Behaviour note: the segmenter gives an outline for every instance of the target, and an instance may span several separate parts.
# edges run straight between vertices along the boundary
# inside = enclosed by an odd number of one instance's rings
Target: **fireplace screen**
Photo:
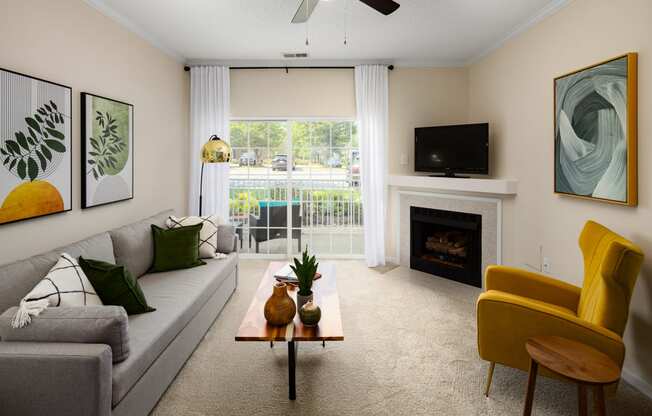
[[[481,287],[481,215],[416,207],[411,207],[411,254],[410,258],[411,268],[479,287]]]

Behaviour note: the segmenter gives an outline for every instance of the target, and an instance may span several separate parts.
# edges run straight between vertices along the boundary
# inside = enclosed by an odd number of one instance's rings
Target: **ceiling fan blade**
[[[392,13],[397,10],[401,5],[392,0],[359,0],[367,5],[373,8],[384,15],[388,15]]]
[[[310,17],[315,8],[319,2],[319,0],[302,0],[291,22],[294,23],[305,23]]]

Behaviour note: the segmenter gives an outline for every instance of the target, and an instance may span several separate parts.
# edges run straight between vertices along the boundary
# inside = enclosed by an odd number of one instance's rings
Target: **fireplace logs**
[[[452,255],[464,258],[467,256],[467,246],[469,242],[467,234],[459,231],[439,231],[432,234],[434,235],[428,236],[425,245],[428,250],[438,253]]]

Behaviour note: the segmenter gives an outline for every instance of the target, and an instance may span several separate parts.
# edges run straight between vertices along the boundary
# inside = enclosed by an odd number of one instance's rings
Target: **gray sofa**
[[[220,228],[218,246],[232,248],[226,259],[206,260],[207,265],[185,270],[150,274],[145,273],[153,261],[152,223],[164,228],[165,221],[172,211],[165,211],[142,221],[88,238],[69,246],[0,267],[0,312],[18,304],[20,299],[47,274],[62,252],[123,265],[137,277],[149,304],[155,307],[157,311],[128,317],[128,330],[130,353],[126,360],[113,365],[111,348],[104,344],[37,342],[0,342],[0,415],[65,415],[69,416],[146,415],[150,412],[203,337],[237,287],[238,269],[237,237],[230,227]]]

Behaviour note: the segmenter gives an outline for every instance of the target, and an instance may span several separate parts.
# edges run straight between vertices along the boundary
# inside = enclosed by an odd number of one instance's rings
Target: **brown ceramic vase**
[[[289,295],[287,291],[287,285],[284,283],[278,282],[273,285],[273,292],[270,298],[265,302],[264,313],[265,318],[269,324],[279,326],[286,325],[293,321],[293,319],[296,313],[296,306],[294,300]]]

